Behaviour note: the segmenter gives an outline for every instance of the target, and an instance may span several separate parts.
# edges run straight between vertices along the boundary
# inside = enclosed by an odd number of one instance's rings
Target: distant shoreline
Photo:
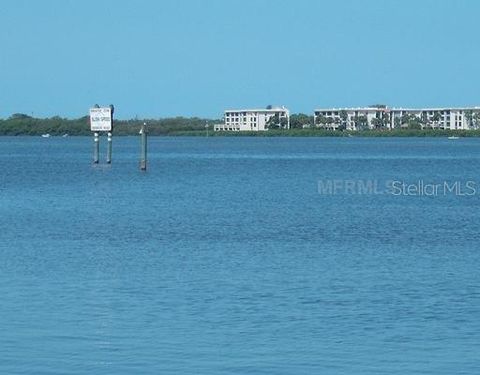
[[[380,131],[372,130],[352,132],[342,131],[333,131],[319,130],[311,131],[283,130],[281,131],[273,130],[261,132],[209,132],[208,137],[221,138],[249,137],[256,138],[280,138],[284,137],[307,138],[447,138],[451,137],[456,138],[480,138],[480,131],[474,130],[469,131],[459,130],[402,130]],[[84,137],[93,136],[92,132],[78,134],[60,133],[51,132],[53,133],[3,134],[0,132],[0,137],[60,137],[64,136],[73,137]],[[207,137],[206,131],[173,131],[162,133],[150,133],[149,136],[158,137]],[[114,130],[113,135],[125,137],[138,135],[137,131],[129,133],[122,132],[117,134]]]
[[[342,131],[315,129],[291,129],[289,130],[274,130],[251,132],[246,131],[234,132],[209,132],[209,136],[220,137],[330,137],[353,138],[376,138],[399,137],[434,137],[438,138],[447,137],[472,138],[480,137],[480,130],[415,130],[407,129],[385,130]],[[174,136],[206,136],[206,131],[188,131],[168,134]]]
[[[319,128],[272,129],[265,131],[214,131],[212,125],[222,120],[201,118],[173,117],[175,118],[149,119],[115,120],[113,130],[114,136],[133,136],[138,134],[141,124],[147,122],[149,135],[154,136],[207,136],[207,130],[210,137],[339,137],[480,137],[480,130],[460,130],[420,129],[411,128],[360,130],[355,131],[341,130],[330,130]],[[21,114],[16,114],[7,119],[0,119],[0,136],[40,136],[48,134],[52,136],[87,136],[91,135],[88,115],[78,119],[67,119],[56,117],[40,119]]]

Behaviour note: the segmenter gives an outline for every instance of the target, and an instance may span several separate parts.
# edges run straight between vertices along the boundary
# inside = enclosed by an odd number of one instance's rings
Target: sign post
[[[108,132],[107,137],[107,153],[106,162],[107,164],[111,164],[112,152],[112,133],[110,132]]]
[[[147,129],[145,121],[141,127],[139,134],[141,135],[141,147],[140,166],[140,170],[142,171],[146,171],[147,167]]]
[[[95,132],[94,135],[94,151],[93,162],[94,164],[98,164],[99,162],[99,133]]]
[[[111,105],[108,107],[101,107],[95,104],[94,108],[90,108],[90,123],[91,131],[94,132],[94,163],[99,163],[99,132],[108,132],[107,141],[108,141],[106,162],[109,164],[111,163],[112,155],[112,136],[114,105]]]
[[[112,104],[108,107],[110,108],[111,126],[110,125],[111,130],[108,132],[107,137],[108,146],[107,147],[107,158],[106,160],[107,164],[111,164],[112,156],[112,139],[113,119],[114,107]]]

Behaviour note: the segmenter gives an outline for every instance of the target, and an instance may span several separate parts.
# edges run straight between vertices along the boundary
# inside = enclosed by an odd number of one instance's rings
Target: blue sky
[[[36,1],[2,0],[0,10],[0,118],[18,112],[42,116],[78,117],[86,114],[90,105],[114,103],[119,118],[142,117],[193,116],[220,117],[225,108],[246,107],[261,107],[271,104],[286,105],[293,112],[311,113],[315,107],[359,106],[382,103],[394,106],[445,106],[480,105],[480,75],[478,69],[480,58],[478,17],[480,6],[479,1],[403,0],[352,0],[320,1],[310,0],[164,0],[160,1],[50,0]]]

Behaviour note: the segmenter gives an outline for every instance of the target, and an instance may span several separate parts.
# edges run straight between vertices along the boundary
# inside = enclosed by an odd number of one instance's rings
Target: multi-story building
[[[364,107],[360,108],[332,108],[316,109],[314,112],[314,123],[316,127],[323,127],[334,130],[340,129],[355,130],[365,128],[370,128],[374,122],[375,123],[374,119],[384,118],[386,108],[374,107]]]
[[[391,109],[391,128],[408,126],[408,120],[410,116],[415,116],[422,128],[444,129],[457,130],[466,130],[478,128],[480,118],[475,115],[480,112],[480,107],[465,108],[435,108],[413,109]]]
[[[265,109],[253,109],[231,110],[225,110],[224,115],[224,124],[215,124],[214,129],[216,131],[263,131],[268,130],[268,124],[270,120],[275,121],[274,126],[290,129],[290,115],[289,110],[284,107],[270,107],[270,106]]]
[[[389,108],[385,106],[372,106],[374,107],[352,108],[338,108],[316,109],[314,112],[314,122],[315,126],[334,130],[339,129],[356,130],[382,128],[389,129],[407,127],[413,123],[422,128],[464,130],[480,128],[480,107],[446,108],[424,108],[420,109],[394,108]]]

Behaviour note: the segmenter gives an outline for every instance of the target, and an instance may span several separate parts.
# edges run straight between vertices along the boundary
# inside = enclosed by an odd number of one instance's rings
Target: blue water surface
[[[90,137],[0,137],[0,374],[473,374],[480,374],[480,139],[247,138],[201,137],[149,138],[149,170],[145,173],[138,171],[139,139],[132,137],[114,137],[113,164],[91,164],[93,143]],[[394,195],[385,190],[386,180],[438,183],[475,182],[476,194]],[[333,181],[376,182],[376,190],[321,192],[318,185]]]

